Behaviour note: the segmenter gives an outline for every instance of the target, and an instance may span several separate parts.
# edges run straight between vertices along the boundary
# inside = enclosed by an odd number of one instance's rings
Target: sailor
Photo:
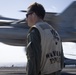
[[[62,42],[60,37],[56,30],[49,24],[48,23],[43,21],[44,19],[45,14],[45,10],[43,6],[40,4],[36,2],[32,4],[27,8],[28,10],[27,9],[26,19],[29,27],[30,27],[27,37],[27,45],[26,49],[27,61],[28,59],[27,64],[27,72],[26,70],[27,74],[25,75],[60,75],[60,73],[63,68],[63,57],[64,59],[63,55]]]

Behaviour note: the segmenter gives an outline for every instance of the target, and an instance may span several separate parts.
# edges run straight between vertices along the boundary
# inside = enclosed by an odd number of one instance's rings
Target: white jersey
[[[41,59],[41,65],[39,66],[41,66],[40,70],[42,75],[44,74],[48,74],[61,70],[61,41],[59,36],[55,29],[47,23],[45,22],[40,22],[33,26],[34,27],[38,29],[39,30],[41,38],[41,48],[42,52]]]

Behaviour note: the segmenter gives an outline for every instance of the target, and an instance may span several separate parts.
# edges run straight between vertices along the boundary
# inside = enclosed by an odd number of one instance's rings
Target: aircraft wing
[[[11,45],[22,46],[26,45],[26,37],[28,30],[27,28],[23,28],[10,26],[0,26],[0,42],[1,42]]]

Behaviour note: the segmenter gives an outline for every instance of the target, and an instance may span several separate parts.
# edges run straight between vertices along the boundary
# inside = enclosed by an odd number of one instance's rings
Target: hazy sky
[[[16,18],[21,19],[25,18],[25,13],[20,12],[20,10],[26,10],[29,5],[34,2],[38,2],[42,4],[43,4],[43,5],[48,13],[48,11],[51,12],[55,12],[60,13],[70,4],[74,1],[76,1],[76,0],[0,0],[0,15],[3,16],[12,18]],[[15,46],[17,47],[10,46],[0,43],[0,63],[7,62],[7,63],[10,62],[26,62],[27,61],[25,52],[24,51],[24,47],[19,47]],[[70,55],[68,55],[68,52],[74,53],[75,55],[76,48],[73,47],[76,47],[76,44],[75,43],[63,43],[64,45],[64,52],[68,58]],[[76,58],[76,56],[72,56],[75,58]],[[72,51],[67,51],[70,50]],[[65,45],[67,44],[67,46]],[[69,47],[70,46],[72,47]]]
[[[25,17],[25,13],[20,12],[20,10],[26,10],[29,5],[34,2],[38,2],[42,4],[43,4],[44,8],[45,6],[46,11],[52,12],[56,12],[61,13],[68,5],[74,1],[76,0],[47,0],[49,1],[45,0],[0,0],[0,15],[8,17],[16,18],[21,19]]]

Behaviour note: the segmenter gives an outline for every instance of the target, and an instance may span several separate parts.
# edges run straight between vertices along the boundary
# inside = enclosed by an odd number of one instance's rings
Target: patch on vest
[[[51,63],[52,64],[56,62],[60,62],[61,58],[60,60],[61,52],[59,51],[52,51],[51,53],[47,53],[46,56],[47,59],[48,57]]]
[[[55,40],[56,38],[59,42],[59,38],[58,35],[55,30],[52,29],[51,32]]]
[[[42,25],[39,25],[43,30],[48,29],[50,29],[50,26],[45,24],[40,24]]]

